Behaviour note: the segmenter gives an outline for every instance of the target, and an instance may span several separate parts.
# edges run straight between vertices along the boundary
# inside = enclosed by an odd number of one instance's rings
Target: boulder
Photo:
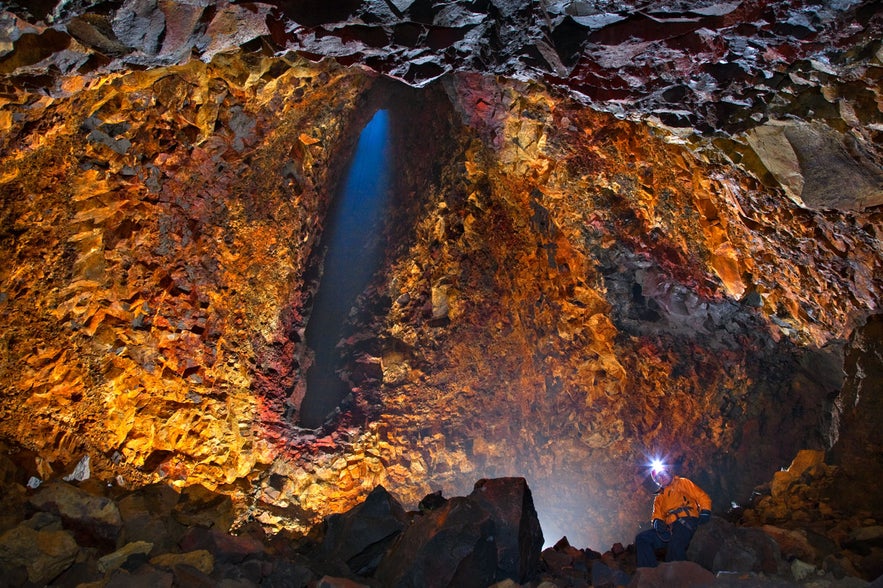
[[[416,517],[411,525],[398,538],[390,551],[379,564],[374,578],[384,586],[392,587],[421,586],[427,588],[483,588],[493,583],[497,569],[496,529],[492,515],[474,500],[462,497],[451,498],[444,506]]]
[[[883,548],[883,526],[876,525],[853,529],[844,543],[844,546],[851,550],[863,555],[867,555],[873,547]]]
[[[98,569],[101,573],[111,571],[123,566],[132,556],[145,555],[149,553],[153,548],[153,544],[142,541],[137,541],[128,544],[117,550],[100,558],[97,563]]]
[[[90,538],[103,543],[116,544],[122,528],[122,521],[118,507],[113,501],[105,497],[93,495],[73,485],[63,482],[53,482],[40,488],[29,502],[37,510],[54,513],[60,516],[66,528],[72,530],[80,541]]]
[[[509,578],[522,583],[535,575],[539,567],[540,556],[544,540],[537,513],[534,506],[531,492],[524,478],[514,477],[512,478],[484,479],[477,481],[472,492],[468,497],[490,513],[494,521],[496,529],[495,540],[497,547],[497,580]]]
[[[249,558],[260,556],[265,553],[267,547],[254,538],[247,535],[238,536],[223,532],[217,529],[207,529],[200,527],[194,527],[189,529],[180,542],[180,547],[184,552],[201,551],[206,551],[212,554],[216,562],[234,564],[239,564]]]
[[[377,486],[367,497],[364,502],[344,513],[329,515],[323,523],[323,536],[318,555],[323,559],[344,562],[353,573],[364,576],[373,573],[384,554],[394,540],[408,524],[408,517],[399,502],[381,486]]]
[[[317,580],[317,575],[309,567],[305,565],[286,560],[278,560],[273,562],[272,567],[267,576],[263,578],[261,584],[262,588],[289,588],[292,586],[305,586]]]
[[[600,561],[595,561],[591,568],[591,582],[593,587],[618,586],[628,585],[631,579],[628,574],[620,570],[611,567]]]
[[[174,570],[182,566],[197,570],[203,574],[210,574],[214,568],[214,556],[209,552],[205,550],[197,550],[184,553],[167,553],[156,556],[150,559],[150,564],[158,568],[164,568]]]
[[[580,586],[588,583],[589,573],[589,565],[587,553],[570,545],[567,537],[563,537],[553,546],[542,551],[541,556],[544,575],[563,579],[573,586]],[[602,562],[596,561],[591,567],[591,573],[595,574],[595,566]],[[602,569],[600,567],[597,573],[601,573]]]
[[[0,569],[4,570],[3,586],[10,578],[7,574],[17,568],[26,568],[28,581],[37,585],[44,585],[71,566],[79,553],[79,549],[76,542],[70,533],[60,530],[36,530],[23,523],[21,525],[8,531],[0,536]]]
[[[681,588],[702,587],[712,585],[715,581],[715,576],[710,571],[691,561],[665,562],[654,568],[638,568],[627,588],[668,588],[674,586]]]
[[[234,520],[232,500],[230,496],[213,492],[199,484],[185,487],[174,507],[172,514],[175,520],[186,526],[200,526],[211,527],[225,530],[230,528]]]
[[[169,551],[176,546],[184,533],[185,527],[171,514],[181,495],[169,486],[162,484],[153,484],[138,489],[119,499],[118,506],[122,520],[124,536],[127,541],[146,541],[154,544],[156,553]]]
[[[122,569],[116,571],[105,585],[105,588],[172,588],[174,580],[174,576],[172,573],[155,569],[150,566],[143,566],[132,572]]]
[[[776,472],[773,477],[771,488],[771,493],[774,499],[783,497],[793,483],[800,479],[803,474],[812,468],[824,465],[824,453],[816,450],[801,450],[794,459],[788,469]]]
[[[687,550],[688,559],[713,572],[752,572],[770,575],[783,575],[787,573],[787,566],[781,556],[780,548],[775,540],[758,528],[738,527],[722,519],[714,517],[708,524],[699,526]]]
[[[805,531],[793,529],[786,529],[770,525],[765,525],[761,527],[764,532],[775,540],[779,546],[782,556],[786,559],[793,557],[799,558],[806,561],[813,562],[819,559],[818,554],[807,538]]]

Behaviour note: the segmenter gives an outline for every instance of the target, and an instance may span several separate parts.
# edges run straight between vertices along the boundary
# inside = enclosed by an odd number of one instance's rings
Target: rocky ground
[[[10,3],[0,19],[0,248],[6,261],[0,267],[0,435],[33,455],[28,477],[55,481],[89,457],[93,475],[129,492],[156,484],[218,491],[270,533],[305,533],[328,514],[349,510],[381,484],[413,510],[426,494],[467,495],[478,478],[526,477],[545,530],[585,547],[627,543],[648,502],[645,463],[662,452],[710,491],[717,505],[748,505],[753,490],[806,447],[825,451],[838,470],[821,534],[837,541],[881,518],[880,342],[883,126],[879,3],[842,1],[829,8],[797,2],[642,2],[616,8],[609,3],[365,2],[320,9],[319,3],[186,3],[123,1]],[[316,285],[325,219],[361,129],[377,107],[391,108],[397,176],[383,262],[341,332],[342,372],[352,393],[324,427],[306,429],[297,420],[312,352],[303,341]]]
[[[331,588],[414,586],[428,587],[563,588],[573,587],[738,586],[861,588],[883,571],[883,526],[871,518],[846,519],[831,510],[826,494],[837,471],[823,462],[820,452],[801,452],[788,470],[779,473],[750,510],[715,517],[696,532],[685,561],[636,570],[633,546],[617,544],[604,553],[570,545],[566,537],[543,550],[544,539],[530,489],[523,478],[479,480],[468,497],[444,497],[438,492],[423,498],[417,511],[408,512],[383,487],[376,487],[363,502],[344,513],[330,515],[306,536],[267,535],[262,527],[235,506],[229,497],[196,485],[179,490],[160,483],[125,491],[109,482],[92,479],[86,467],[67,477],[36,485],[33,478],[25,480],[32,456],[5,446],[0,462],[3,485],[3,515],[0,519],[0,564],[4,586],[27,588],[42,586],[91,588],[159,586],[245,588],[261,586]]]

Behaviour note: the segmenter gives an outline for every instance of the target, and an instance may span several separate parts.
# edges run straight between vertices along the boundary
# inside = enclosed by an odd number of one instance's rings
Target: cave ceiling
[[[662,454],[710,491],[719,509],[744,499],[803,448],[824,449],[853,476],[852,502],[878,509],[883,447],[874,416],[880,413],[881,206],[883,202],[883,12],[878,2],[724,1],[647,2],[374,0],[365,2],[51,1],[7,2],[0,15],[0,315],[0,436],[17,444],[39,480],[65,475],[88,455],[94,476],[125,488],[153,482],[200,484],[234,495],[243,514],[273,529],[305,530],[324,515],[348,508],[379,483],[413,506],[429,492],[464,493],[482,476],[526,476],[548,539],[596,547],[630,539],[634,524],[647,515],[646,460]],[[299,418],[314,354],[305,335],[320,289],[327,224],[363,128],[379,108],[390,113],[390,204],[375,235],[381,259],[335,334],[347,393],[326,423],[307,427]]]

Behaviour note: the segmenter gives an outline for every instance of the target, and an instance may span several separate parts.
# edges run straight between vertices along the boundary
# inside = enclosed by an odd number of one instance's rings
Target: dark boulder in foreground
[[[363,503],[342,514],[331,515],[326,518],[318,532],[322,535],[322,540],[316,553],[320,560],[347,570],[356,575],[365,576],[373,574],[381,560],[393,542],[408,525],[408,518],[405,511],[395,498],[381,486],[377,486],[368,496]]]
[[[780,575],[787,572],[787,565],[782,558],[779,546],[774,539],[758,528],[738,527],[722,519],[715,518],[709,524],[698,529],[688,549],[689,559],[716,573],[721,572],[751,572],[769,575]]]
[[[543,540],[542,533],[530,491],[524,478],[480,479],[470,495],[443,500],[426,500],[420,513],[411,513],[409,522],[403,508],[383,488],[377,487],[362,504],[345,513],[327,517],[316,534],[322,537],[316,553],[329,564],[336,562],[338,567],[329,567],[328,571],[347,572],[356,576],[371,576],[384,586],[465,587],[471,586],[482,587],[506,579],[523,582],[537,576]]]
[[[487,586],[493,583],[497,565],[497,550],[494,521],[488,512],[469,498],[455,497],[446,502],[444,506],[416,517],[413,523],[398,539],[392,549],[380,564],[375,577],[383,586],[465,587],[476,587]]]

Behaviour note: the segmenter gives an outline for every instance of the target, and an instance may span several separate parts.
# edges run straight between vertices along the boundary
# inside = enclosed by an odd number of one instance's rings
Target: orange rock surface
[[[801,207],[753,167],[709,140],[685,141],[666,128],[602,114],[538,84],[459,74],[424,90],[401,90],[358,69],[291,59],[219,54],[210,62],[80,78],[72,74],[60,96],[22,89],[0,98],[0,192],[2,196],[0,435],[34,452],[40,478],[65,476],[87,454],[95,476],[127,487],[162,480],[180,486],[199,484],[233,494],[241,517],[253,516],[272,529],[305,530],[324,515],[350,507],[380,483],[412,507],[427,493],[465,494],[479,477],[526,476],[548,541],[567,534],[572,544],[598,547],[632,539],[636,524],[649,515],[646,462],[662,454],[711,492],[719,508],[742,498],[804,448],[827,449],[838,439],[830,414],[844,375],[843,350],[855,328],[880,309],[882,267],[879,207],[839,210]],[[332,424],[314,432],[295,425],[311,355],[302,338],[315,285],[309,277],[326,216],[361,126],[379,105],[393,112],[397,179],[384,264],[354,312],[343,348],[354,393]],[[738,150],[750,155],[748,139],[735,137]]]

